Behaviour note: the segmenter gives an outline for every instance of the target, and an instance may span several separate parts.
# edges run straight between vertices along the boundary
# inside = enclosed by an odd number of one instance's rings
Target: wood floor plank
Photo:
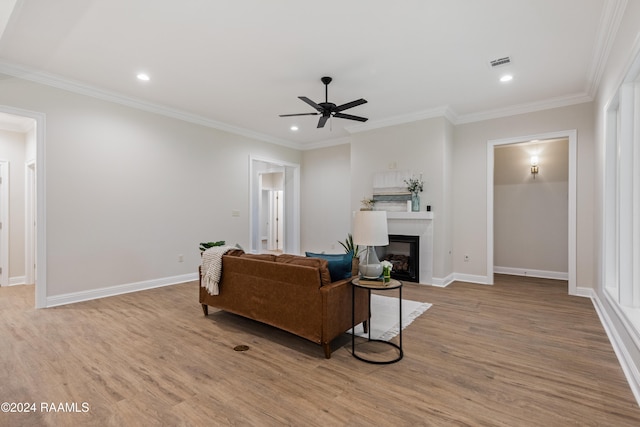
[[[640,412],[590,299],[567,296],[567,282],[497,275],[494,287],[457,282],[445,288],[406,284],[403,298],[432,303],[432,307],[403,331],[404,358],[398,363],[384,366],[366,364],[351,357],[349,335],[334,340],[332,359],[325,360],[321,347],[282,331],[213,308],[205,318],[198,303],[195,282],[48,309],[34,310],[34,286],[0,288],[0,393],[2,401],[43,403],[88,402],[89,412],[0,413],[0,426],[256,425],[353,426],[365,425],[492,426],[640,426]],[[248,345],[250,350],[238,353],[232,349],[239,344]]]

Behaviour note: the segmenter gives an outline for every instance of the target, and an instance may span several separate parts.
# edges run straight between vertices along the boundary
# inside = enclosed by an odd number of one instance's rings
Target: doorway
[[[44,204],[45,196],[44,178],[45,174],[44,154],[45,136],[45,115],[41,113],[0,105],[0,123],[4,123],[5,127],[23,125],[28,122],[27,128],[22,131],[27,135],[25,141],[25,153],[22,161],[11,167],[25,178],[21,190],[24,189],[23,212],[23,217],[20,222],[23,228],[24,242],[20,244],[21,251],[24,251],[24,276],[19,281],[28,284],[35,284],[35,308],[42,308],[47,306],[46,290],[46,248],[45,239],[46,233],[45,208]],[[36,270],[36,261],[39,265]]]
[[[576,160],[577,156],[576,141],[577,134],[575,130],[565,131],[488,141],[487,158],[487,280],[489,284],[494,284],[494,254],[495,246],[494,208],[495,196],[494,192],[495,154],[496,148],[535,140],[543,141],[547,140],[568,139],[568,209],[567,220],[568,224],[567,237],[567,266],[568,294],[577,296],[576,271],[576,180]]]
[[[286,219],[284,215],[284,172],[269,172],[261,174],[260,178],[262,195],[261,199],[260,214],[260,223],[261,251],[265,252],[282,253],[284,246],[284,233],[283,228],[286,224]]]
[[[299,219],[300,211],[299,204],[300,180],[299,165],[277,160],[250,157],[250,250],[254,253],[272,252],[279,253],[299,253],[300,242]]]

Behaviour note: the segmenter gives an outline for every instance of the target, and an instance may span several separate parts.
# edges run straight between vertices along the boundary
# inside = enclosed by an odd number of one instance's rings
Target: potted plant
[[[353,258],[352,259],[352,271],[353,275],[357,275],[359,264],[359,258],[360,254],[358,245],[354,244],[353,237],[350,232],[344,242],[339,241],[340,245],[345,249],[345,253],[352,253]]]

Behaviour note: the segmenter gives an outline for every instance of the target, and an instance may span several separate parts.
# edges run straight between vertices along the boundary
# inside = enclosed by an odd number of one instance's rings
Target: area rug
[[[394,337],[399,333],[399,311],[398,299],[394,297],[388,297],[372,294],[371,297],[371,311],[372,317],[370,322],[371,332],[371,339],[389,340]],[[417,318],[432,306],[432,304],[403,299],[402,304],[402,328],[403,330]],[[363,327],[361,324],[355,327],[355,335],[367,338],[369,333],[363,333]]]

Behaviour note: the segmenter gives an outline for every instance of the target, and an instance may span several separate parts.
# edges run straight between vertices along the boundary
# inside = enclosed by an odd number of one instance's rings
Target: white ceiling
[[[307,148],[335,142],[353,132],[445,114],[454,124],[591,100],[626,0],[384,0],[324,0],[320,2],[297,0],[181,0],[2,0],[4,6],[16,4],[4,29],[0,18],[0,72],[104,97],[294,147]],[[326,75],[335,78],[329,87],[329,101],[340,104],[364,97],[369,103],[344,112],[370,118],[364,123],[335,118],[322,129],[316,129],[318,116],[279,118],[279,114],[314,111],[297,96],[306,96],[317,102],[324,102],[324,87],[319,79]],[[487,62],[509,54],[513,64],[492,70]],[[499,83],[499,77],[508,72],[515,77],[510,83]],[[151,76],[150,82],[137,81],[136,74],[143,71]],[[296,133],[288,130],[292,124],[300,126]]]

